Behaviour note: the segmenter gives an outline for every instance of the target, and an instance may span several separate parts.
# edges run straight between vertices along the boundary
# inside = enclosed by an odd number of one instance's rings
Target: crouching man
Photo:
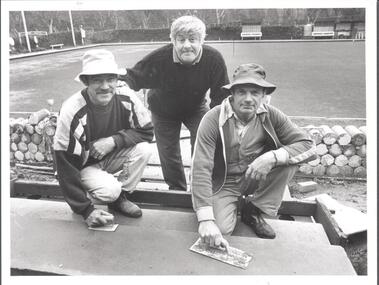
[[[199,234],[203,241],[211,246],[222,247],[227,247],[228,243],[222,236],[232,234],[237,222],[237,207],[239,198],[244,195],[244,206],[242,210],[242,221],[250,226],[257,235],[262,238],[275,238],[275,232],[262,216],[263,213],[272,216],[277,215],[286,185],[296,172],[297,164],[315,158],[315,145],[308,135],[291,122],[289,118],[273,106],[264,104],[266,96],[272,93],[277,87],[265,80],[265,70],[258,64],[243,64],[236,69],[232,83],[222,87],[231,93],[221,104],[208,112],[203,118],[200,124],[195,145],[192,169],[192,180],[191,184],[193,204],[199,223]]]
[[[149,143],[153,137],[153,129],[149,113],[130,88],[123,83],[118,82],[118,76],[124,73],[118,67],[112,53],[106,50],[94,49],[86,52],[82,59],[82,72],[77,75],[76,80],[84,84],[85,88],[71,96],[62,105],[58,119],[54,142],[58,179],[66,201],[74,212],[83,216],[88,226],[101,226],[113,222],[114,217],[111,213],[94,207],[96,203],[108,204],[108,208],[127,216],[136,218],[142,215],[141,209],[136,205],[127,199],[127,193],[133,191],[140,179],[151,154]]]

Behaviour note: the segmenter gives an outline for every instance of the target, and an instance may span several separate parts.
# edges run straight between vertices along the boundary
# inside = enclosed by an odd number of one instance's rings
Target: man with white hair
[[[83,57],[82,66],[82,72],[77,75],[76,80],[84,84],[85,88],[71,96],[63,104],[58,119],[56,133],[54,139],[54,148],[59,182],[66,201],[74,212],[83,216],[88,226],[102,226],[113,222],[114,216],[107,211],[95,208],[94,203],[107,204],[109,208],[127,216],[136,218],[142,215],[141,209],[136,205],[127,199],[127,192],[132,192],[135,188],[140,179],[151,154],[149,143],[153,137],[153,129],[149,112],[131,89],[123,82],[118,82],[118,77],[124,73],[119,69],[111,52],[100,49],[94,49],[86,52]],[[117,178],[113,174],[118,174]]]
[[[198,126],[201,119],[208,110],[221,103],[227,94],[220,88],[224,85],[229,83],[226,65],[222,55],[215,49],[204,44],[204,39],[206,35],[206,28],[204,23],[195,16],[184,16],[177,19],[172,23],[170,36],[171,43],[157,49],[146,56],[132,68],[127,70],[127,74],[119,79],[125,80],[131,89],[138,90],[142,88],[150,89],[148,95],[148,104],[152,114],[152,118],[162,170],[165,182],[169,185],[169,189],[186,190],[186,182],[180,149],[180,132],[182,123],[190,130],[192,152]],[[206,103],[206,94],[209,89],[210,107]]]

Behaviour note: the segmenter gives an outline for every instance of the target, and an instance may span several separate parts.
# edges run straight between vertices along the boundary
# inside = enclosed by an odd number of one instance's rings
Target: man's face
[[[246,122],[253,118],[258,108],[261,104],[265,96],[264,89],[262,87],[250,84],[244,84],[242,85],[237,85],[232,88],[231,106],[239,119]]]
[[[194,33],[181,33],[177,34],[174,42],[173,42],[175,50],[182,63],[187,64],[192,64],[198,55],[200,51],[202,43],[202,41],[199,34]]]
[[[87,89],[91,102],[95,105],[99,105],[104,106],[108,104],[111,100],[115,92],[116,87],[117,83],[117,75],[113,74],[101,74],[97,75],[88,75],[87,77],[88,89]]]

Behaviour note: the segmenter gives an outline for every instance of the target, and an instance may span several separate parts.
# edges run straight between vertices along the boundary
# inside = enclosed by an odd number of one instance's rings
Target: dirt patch
[[[297,190],[296,183],[303,181],[308,181],[311,179],[295,178],[289,185],[291,196],[295,198],[301,199],[321,194],[328,194],[342,204],[356,209],[364,213],[367,213],[367,182],[337,180],[314,179],[314,181],[318,183],[316,190],[306,193],[302,193]],[[358,275],[367,275],[367,233],[365,232],[349,236],[347,245],[345,250],[354,268]]]

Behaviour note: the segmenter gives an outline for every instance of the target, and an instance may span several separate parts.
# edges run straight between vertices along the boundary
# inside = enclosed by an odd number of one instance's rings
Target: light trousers
[[[237,223],[237,214],[239,197],[243,195],[247,195],[246,199],[266,214],[272,216],[276,216],[282,200],[286,185],[287,185],[297,171],[297,166],[281,166],[272,169],[268,174],[265,180],[252,180],[246,181],[244,176],[227,176],[225,183],[221,190],[214,195],[213,196],[213,209],[215,218],[215,222],[223,235],[231,235]]]
[[[144,170],[152,153],[151,147],[146,141],[129,148],[124,148],[109,155],[99,162],[84,168],[80,171],[82,184],[87,191],[87,196],[91,199],[93,203],[98,204],[110,203],[116,200],[120,195],[122,191],[133,192],[140,181]]]

